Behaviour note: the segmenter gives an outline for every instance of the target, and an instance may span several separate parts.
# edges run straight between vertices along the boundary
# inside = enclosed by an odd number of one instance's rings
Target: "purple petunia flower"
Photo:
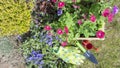
[[[118,13],[119,9],[116,5],[113,7],[112,13],[114,14],[114,15]]]
[[[63,14],[63,13],[62,9],[58,9],[57,12],[58,17],[59,16]]]

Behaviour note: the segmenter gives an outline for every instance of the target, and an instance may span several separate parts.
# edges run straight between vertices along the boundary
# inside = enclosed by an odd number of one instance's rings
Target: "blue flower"
[[[60,42],[62,42],[62,38],[61,40],[58,36],[55,36],[56,40]]]
[[[51,35],[47,34],[46,33],[45,40],[46,44],[47,44],[51,46],[52,46],[52,43],[53,39]]]
[[[44,61],[40,61],[39,63],[40,65],[44,64]]]
[[[26,61],[29,62],[33,61],[35,59],[33,57],[29,57],[29,59],[28,57]]]
[[[49,40],[48,45],[52,46],[52,41],[50,41]]]
[[[41,65],[43,61],[42,60],[44,56],[44,55],[39,52],[41,51],[35,51],[33,50],[30,55],[26,60],[26,62],[34,62],[32,63],[39,65],[40,63]]]
[[[58,17],[59,16],[63,14],[63,13],[62,9],[58,9],[57,12]]]

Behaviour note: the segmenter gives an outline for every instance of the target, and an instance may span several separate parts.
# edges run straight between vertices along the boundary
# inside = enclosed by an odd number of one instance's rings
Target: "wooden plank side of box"
[[[76,38],[76,40],[104,40],[106,38],[99,39],[101,38]]]

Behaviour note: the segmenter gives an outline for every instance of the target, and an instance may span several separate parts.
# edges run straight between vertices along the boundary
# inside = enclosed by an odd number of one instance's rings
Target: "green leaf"
[[[71,26],[72,28],[72,26],[76,24],[73,22],[73,19],[71,15],[69,15],[71,14],[67,12],[65,15],[66,17],[65,23],[67,26],[69,30]]]

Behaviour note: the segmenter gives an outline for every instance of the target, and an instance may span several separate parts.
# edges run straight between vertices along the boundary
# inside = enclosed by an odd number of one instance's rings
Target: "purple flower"
[[[114,15],[118,13],[119,9],[116,5],[113,7],[112,13],[114,14]]]
[[[41,65],[44,64],[44,61],[42,61],[38,63]]]
[[[39,52],[41,51],[35,51],[33,50],[30,55],[26,60],[27,63],[31,62],[35,64],[40,66],[40,65],[44,64],[43,60],[42,60],[44,56],[44,55]]]
[[[33,57],[29,57],[29,59],[28,57],[26,61],[29,62],[34,60],[34,58]]]
[[[48,45],[52,46],[50,45],[52,45],[52,41],[50,41],[49,43],[48,41]]]
[[[22,38],[19,34],[17,37],[18,40],[22,40]]]
[[[57,36],[55,36],[55,38],[58,42],[62,42],[62,39]]]
[[[38,52],[39,51],[34,51],[34,49],[31,53],[31,56],[37,56]]]
[[[37,54],[38,59],[39,58],[41,58],[45,55],[41,54]]]
[[[45,40],[46,44],[50,45],[51,47],[53,39],[51,35],[47,34],[45,38]]]
[[[63,14],[63,13],[62,9],[58,9],[57,12],[58,17],[59,16]]]

